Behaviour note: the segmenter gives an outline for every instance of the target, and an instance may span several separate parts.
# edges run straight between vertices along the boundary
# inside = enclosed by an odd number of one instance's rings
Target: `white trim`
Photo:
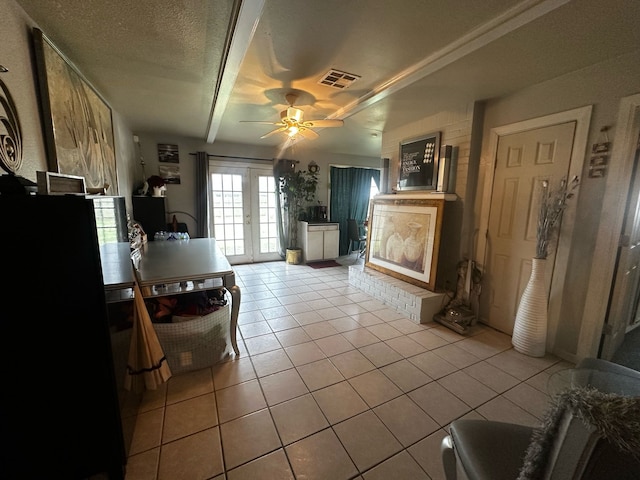
[[[487,251],[486,236],[489,226],[489,214],[490,210],[498,143],[499,137],[558,124],[576,121],[576,126],[569,170],[569,179],[576,175],[581,176],[585,159],[592,107],[587,106],[515,123],[491,129],[489,147],[491,163],[486,168],[487,173],[482,200],[480,230],[476,258],[482,259],[481,269],[485,269],[485,256]],[[552,279],[549,308],[548,341],[548,350],[553,351],[557,329],[559,322],[564,286],[564,279],[567,271],[577,203],[577,199],[569,203],[564,213],[560,230],[555,264]]]
[[[611,156],[607,171],[606,187],[599,222],[598,233],[592,263],[577,352],[578,358],[597,357],[602,329],[605,322],[608,299],[614,278],[613,273],[615,266],[619,240],[622,229],[629,186],[634,160],[634,154],[640,126],[640,94],[636,94],[621,99],[617,122],[617,127]]]
[[[208,164],[211,167],[221,167],[240,168],[244,168],[269,169],[273,172],[273,161],[270,165],[267,160],[258,159],[258,160],[247,159],[229,160],[222,156],[218,157],[214,155],[209,155]]]

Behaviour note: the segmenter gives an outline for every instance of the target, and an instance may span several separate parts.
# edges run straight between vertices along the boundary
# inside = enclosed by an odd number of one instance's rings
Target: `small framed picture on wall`
[[[440,142],[441,132],[435,132],[419,138],[403,141],[400,145],[398,186],[399,190],[436,190],[438,181]]]
[[[180,168],[178,165],[168,164],[160,164],[159,167],[159,176],[164,180],[166,184],[180,184]]]
[[[172,144],[158,144],[158,152],[159,162],[174,163],[179,163],[179,156],[178,145]]]

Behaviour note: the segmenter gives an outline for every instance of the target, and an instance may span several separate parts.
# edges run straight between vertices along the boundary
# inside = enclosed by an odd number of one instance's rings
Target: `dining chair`
[[[358,250],[358,256],[361,256],[363,252],[366,247],[366,235],[360,233],[360,227],[358,223],[355,219],[348,219],[347,222],[349,243],[348,256],[354,251]]]
[[[540,426],[536,428],[528,426],[490,420],[468,419],[454,420],[450,425],[450,434],[443,439],[441,446],[442,459],[446,480],[472,479],[477,480],[593,480],[609,478],[623,480],[640,478],[640,398],[603,392],[593,388],[578,387],[566,390],[554,396]]]

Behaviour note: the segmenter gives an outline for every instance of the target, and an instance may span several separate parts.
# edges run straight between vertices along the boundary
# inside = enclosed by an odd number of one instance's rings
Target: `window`
[[[367,211],[368,213],[370,211],[371,201],[375,195],[379,194],[380,193],[375,181],[374,180],[372,176],[371,180],[370,193],[369,198],[369,202],[367,207]],[[367,219],[369,214],[367,213]]]
[[[96,197],[92,198],[96,221],[96,227],[99,246],[108,243],[123,242],[128,241],[127,225],[124,201],[124,197]]]

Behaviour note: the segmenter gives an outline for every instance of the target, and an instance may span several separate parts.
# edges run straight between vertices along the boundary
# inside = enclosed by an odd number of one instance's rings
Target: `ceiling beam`
[[[220,71],[218,76],[209,120],[206,133],[206,143],[213,143],[215,139],[225,110],[243,60],[251,42],[261,16],[265,0],[237,0],[234,5],[234,9],[225,46],[225,53]]]

